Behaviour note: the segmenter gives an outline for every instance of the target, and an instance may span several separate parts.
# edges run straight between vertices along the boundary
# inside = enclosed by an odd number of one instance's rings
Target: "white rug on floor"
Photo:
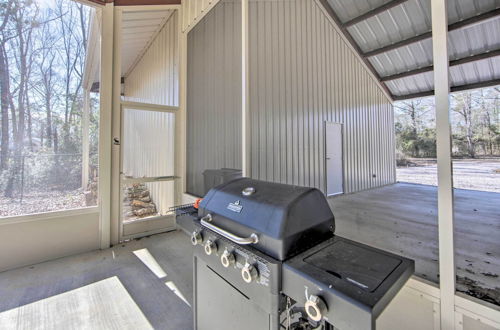
[[[111,277],[104,280],[57,295],[32,303],[0,313],[0,329],[111,329],[153,329],[149,322],[117,277]]]

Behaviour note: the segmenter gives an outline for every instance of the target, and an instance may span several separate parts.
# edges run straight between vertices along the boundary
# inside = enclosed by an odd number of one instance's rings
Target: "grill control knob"
[[[246,263],[241,272],[241,274],[243,279],[246,283],[250,283],[258,278],[258,270],[252,265],[248,263]]]
[[[191,242],[195,247],[197,244],[201,244],[203,242],[203,238],[201,232],[197,231],[194,231],[191,236]]]
[[[322,298],[319,297],[315,295],[311,295],[305,304],[305,308],[306,312],[310,319],[317,322],[321,321],[323,317],[327,310],[326,304],[325,303]]]
[[[221,256],[220,260],[221,260],[222,265],[226,268],[227,268],[235,263],[235,258],[234,254],[226,249]]]
[[[214,241],[210,240],[207,240],[204,246],[205,253],[208,255],[211,255],[212,253],[217,251],[217,245]]]

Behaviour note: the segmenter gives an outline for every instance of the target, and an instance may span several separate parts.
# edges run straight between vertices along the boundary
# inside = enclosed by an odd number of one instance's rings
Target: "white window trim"
[[[36,221],[41,221],[64,217],[68,217],[87,214],[99,213],[101,207],[97,206],[90,206],[88,207],[83,207],[72,209],[59,210],[28,214],[18,215],[16,216],[0,217],[0,226],[5,225],[9,225],[19,223],[31,222]],[[71,0],[80,3],[93,8],[99,10],[105,6],[86,0]]]
[[[99,206],[89,206],[91,207],[86,207],[74,209],[53,211],[15,216],[11,216],[3,218],[0,218],[0,226],[21,223],[37,221],[42,221],[47,220],[64,217],[70,217],[79,215],[92,214],[99,213]]]

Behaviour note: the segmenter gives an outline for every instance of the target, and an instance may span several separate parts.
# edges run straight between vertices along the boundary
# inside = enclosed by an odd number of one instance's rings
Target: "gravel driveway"
[[[495,192],[500,192],[500,159],[475,159],[471,160],[453,160],[454,188]],[[400,167],[397,168],[397,181],[437,186],[437,168],[435,161],[423,160],[411,160],[418,166]]]

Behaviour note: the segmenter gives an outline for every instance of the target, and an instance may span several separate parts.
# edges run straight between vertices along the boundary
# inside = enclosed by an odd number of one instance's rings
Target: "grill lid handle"
[[[200,221],[201,225],[209,229],[226,238],[235,243],[242,245],[254,244],[258,243],[258,237],[256,233],[252,233],[249,237],[240,237],[233,234],[219,227],[209,223],[212,219],[211,213],[206,215],[207,216],[202,217]]]

